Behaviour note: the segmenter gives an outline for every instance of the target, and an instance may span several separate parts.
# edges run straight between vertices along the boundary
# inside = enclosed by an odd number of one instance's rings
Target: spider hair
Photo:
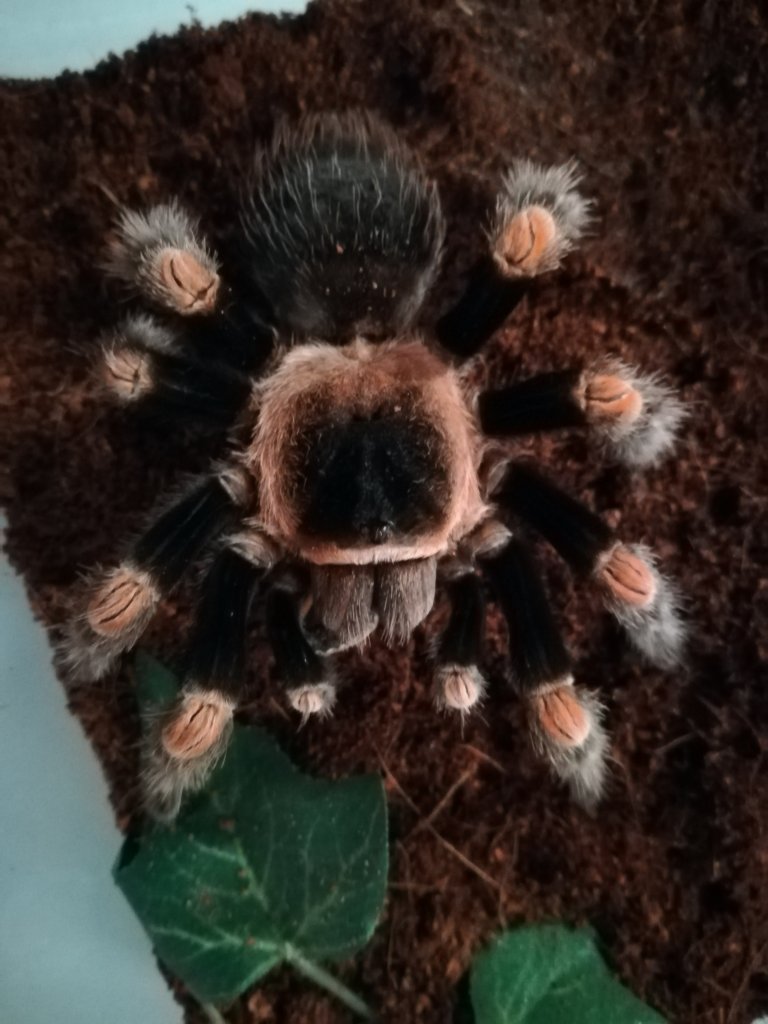
[[[224,700],[220,694],[207,694],[221,711],[215,734],[196,756],[178,756],[169,750],[165,734],[171,724],[185,712],[185,703],[200,696],[193,691],[186,693],[169,708],[147,718],[140,759],[140,779],[146,809],[151,816],[160,822],[170,822],[177,816],[184,797],[200,790],[205,784],[216,765],[225,754],[232,732],[234,703]]]
[[[581,178],[574,161],[555,167],[543,167],[528,160],[515,160],[502,181],[502,187],[497,199],[495,214],[488,235],[492,250],[504,273],[515,275],[519,271],[504,256],[508,231],[515,220],[525,209],[540,208],[547,212],[552,219],[554,229],[551,238],[536,263],[536,274],[556,269],[591,226],[593,204],[582,196],[578,189]]]
[[[653,579],[653,595],[651,600],[644,604],[634,604],[618,599],[610,589],[606,589],[605,597],[608,607],[625,630],[634,647],[650,662],[663,668],[672,668],[680,664],[684,654],[687,632],[686,624],[682,614],[683,602],[676,584],[659,570],[656,557],[651,549],[643,544],[628,544],[627,549],[647,566]]]
[[[155,206],[145,213],[125,209],[118,219],[117,234],[111,245],[105,268],[108,273],[136,289],[161,306],[167,306],[181,313],[196,313],[201,308],[210,308],[215,301],[219,285],[218,260],[200,237],[198,223],[174,200],[169,203]],[[197,297],[194,293],[199,285],[201,293]]]
[[[607,359],[597,365],[592,372],[616,374],[641,396],[641,404],[637,418],[628,421],[621,418],[602,418],[592,429],[604,450],[615,458],[634,468],[645,468],[656,465],[673,449],[687,415],[686,409],[659,373],[643,373],[619,359]]]
[[[462,719],[487,696],[482,666],[487,600],[500,607],[509,637],[507,682],[529,710],[534,744],[583,806],[594,806],[604,787],[608,747],[600,701],[573,683],[573,661],[519,520],[546,539],[574,572],[596,586],[637,649],[663,667],[679,662],[685,633],[676,589],[644,546],[624,543],[598,514],[510,456],[508,439],[538,431],[580,429],[633,468],[654,464],[671,450],[683,419],[682,406],[661,378],[608,358],[592,366],[568,366],[480,391],[460,364],[475,355],[531,291],[534,279],[555,269],[590,229],[593,203],[582,195],[574,161],[549,168],[518,159],[501,182],[484,249],[471,265],[461,295],[430,325],[419,322],[439,270],[446,228],[437,188],[399,137],[371,114],[351,113],[306,116],[298,127],[279,126],[271,144],[258,153],[241,205],[240,255],[224,268],[194,218],[175,200],[142,212],[125,210],[119,218],[107,268],[155,312],[126,317],[102,348],[102,378],[117,401],[172,425],[211,431],[220,443],[207,474],[166,505],[130,546],[122,562],[86,585],[83,609],[70,626],[60,654],[74,675],[101,676],[138,640],[157,607],[200,562],[201,594],[183,659],[178,701],[150,720],[142,754],[142,782],[148,811],[162,821],[174,818],[186,794],[201,788],[226,749],[235,710],[245,688],[252,605],[259,597],[276,679],[300,719],[331,714],[339,694],[336,652],[373,641],[403,645],[430,615],[440,587],[450,608],[446,627],[430,648],[435,704]]]
[[[296,333],[317,337],[394,333],[406,330],[414,321],[439,268],[446,229],[437,191],[427,180],[418,162],[392,131],[372,115],[352,112],[336,115],[308,115],[297,130],[284,123],[277,128],[272,145],[258,153],[242,213],[242,228],[250,244],[250,269],[257,286],[270,297],[279,317]],[[352,166],[357,176],[349,198],[338,190]],[[368,271],[360,284],[358,270],[360,262]],[[345,302],[339,301],[343,281]]]
[[[557,743],[540,724],[536,714],[530,715],[531,731],[535,747],[549,763],[555,775],[568,785],[573,799],[588,811],[593,811],[603,794],[606,780],[609,745],[608,737],[603,725],[604,708],[594,693],[580,688],[577,692],[580,705],[586,717],[587,729],[585,737],[580,743],[572,744]],[[573,685],[569,679],[567,685]]]

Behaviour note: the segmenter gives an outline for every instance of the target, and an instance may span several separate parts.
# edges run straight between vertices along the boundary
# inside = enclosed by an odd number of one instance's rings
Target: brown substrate
[[[482,243],[483,220],[500,172],[515,154],[551,161],[577,156],[601,216],[595,237],[561,275],[546,282],[489,347],[483,371],[509,377],[611,350],[671,376],[693,411],[678,457],[641,478],[595,463],[578,436],[538,444],[552,471],[620,526],[625,537],[653,542],[687,593],[694,640],[686,670],[664,675],[636,663],[587,592],[549,561],[550,583],[578,657],[579,676],[605,693],[615,758],[610,793],[594,820],[574,808],[528,749],[519,705],[506,689],[502,634],[495,617],[490,623],[487,665],[495,696],[464,729],[433,711],[427,678],[429,627],[405,651],[387,652],[378,645],[347,660],[349,681],[334,719],[296,731],[273,680],[259,620],[253,625],[253,698],[243,717],[264,722],[306,770],[338,775],[387,767],[392,819],[391,890],[374,942],[341,973],[395,1024],[451,1020],[455,988],[473,953],[506,923],[551,919],[593,923],[623,981],[678,1023],[745,1024],[768,1007],[766,872],[768,862],[766,618],[766,383],[768,55],[766,26],[751,3],[593,1],[587,4],[379,1],[320,4],[294,22],[255,17],[207,33],[193,27],[83,75],[0,88],[2,283],[2,495],[9,515],[9,554],[26,579],[34,609],[53,632],[68,616],[79,568],[112,557],[118,543],[178,473],[204,467],[208,446],[131,422],[104,407],[88,374],[94,342],[119,311],[97,268],[117,200],[137,205],[180,194],[217,239],[235,225],[236,187],[255,141],[266,139],[278,115],[354,105],[376,109],[402,132],[439,182],[452,227],[440,305]],[[121,825],[135,816],[135,706],[125,671],[102,687],[73,691],[72,704],[104,764]],[[232,1022],[343,1022],[347,1013],[285,972],[272,977],[228,1015]],[[147,640],[169,659],[178,651],[191,597],[187,590],[162,615]],[[419,824],[460,778],[464,780],[428,828]]]

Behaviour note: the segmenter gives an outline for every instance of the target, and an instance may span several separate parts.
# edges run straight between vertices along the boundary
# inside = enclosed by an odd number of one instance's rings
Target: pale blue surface
[[[133,47],[152,33],[173,34],[181,24],[188,24],[195,18],[208,27],[224,20],[234,20],[250,10],[281,12],[300,12],[306,7],[306,0],[259,0],[250,4],[241,0],[120,0],[0,0],[0,76],[32,78],[56,75],[64,69],[80,71],[93,66],[111,52],[119,54]]]
[[[148,938],[112,879],[111,870],[122,842],[107,800],[107,786],[92,751],[76,719],[67,711],[63,687],[53,676],[50,647],[42,627],[34,621],[21,580],[10,570],[4,555],[0,559],[0,1017],[1,1024],[180,1024],[182,1015],[156,966]]]

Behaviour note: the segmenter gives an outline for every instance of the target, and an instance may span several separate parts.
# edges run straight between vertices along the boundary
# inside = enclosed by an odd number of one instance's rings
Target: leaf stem
[[[295,947],[288,945],[285,950],[285,959],[300,973],[313,982],[333,995],[346,1006],[365,1020],[374,1021],[375,1017],[370,1007],[355,993],[348,988],[335,977],[326,971],[316,963],[306,958]]]
[[[210,1022],[210,1024],[227,1024],[226,1019],[213,1004],[205,1003],[200,1005],[203,1012]]]

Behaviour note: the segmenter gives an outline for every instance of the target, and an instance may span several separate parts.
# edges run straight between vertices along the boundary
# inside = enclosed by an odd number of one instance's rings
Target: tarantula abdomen
[[[281,126],[271,146],[259,156],[250,194],[242,215],[243,228],[249,243],[250,273],[258,288],[268,296],[283,329],[336,343],[358,337],[390,337],[411,327],[438,269],[445,228],[436,187],[428,182],[397,135],[372,116],[359,114],[309,116],[297,127]]]

